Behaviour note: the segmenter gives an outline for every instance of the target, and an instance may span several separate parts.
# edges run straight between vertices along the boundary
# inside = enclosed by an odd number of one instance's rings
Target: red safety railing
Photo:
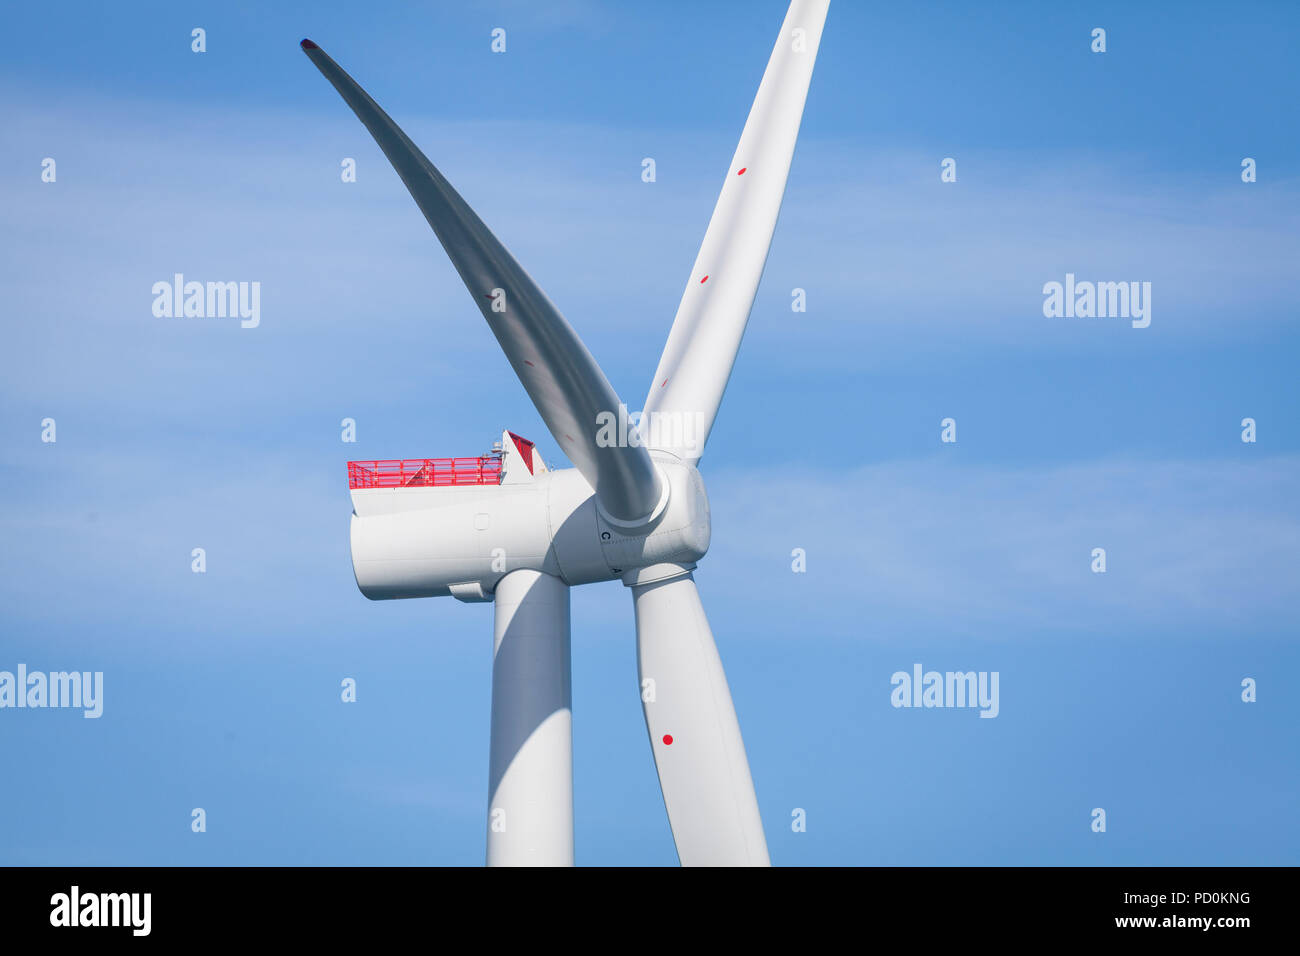
[[[501,475],[501,459],[497,454],[477,457],[430,459],[355,461],[347,463],[350,489],[359,489],[499,484]]]

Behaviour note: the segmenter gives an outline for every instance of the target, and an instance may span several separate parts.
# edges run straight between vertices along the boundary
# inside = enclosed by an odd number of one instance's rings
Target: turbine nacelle
[[[658,508],[643,522],[629,524],[612,520],[598,504],[593,489],[577,469],[547,470],[531,445],[508,432],[503,436],[499,483],[491,473],[484,483],[422,484],[417,470],[412,482],[393,487],[356,487],[352,488],[351,555],[358,588],[372,600],[451,595],[463,601],[490,601],[498,581],[510,572],[523,569],[547,573],[572,586],[622,578],[629,586],[665,579],[689,571],[708,550],[711,531],[709,505],[699,470],[668,456],[655,455],[655,465],[664,489]]]

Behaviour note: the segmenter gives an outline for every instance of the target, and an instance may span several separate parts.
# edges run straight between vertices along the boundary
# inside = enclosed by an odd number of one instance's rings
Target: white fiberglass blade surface
[[[555,440],[590,484],[607,516],[631,522],[649,515],[660,502],[662,484],[645,447],[606,445],[597,442],[600,416],[608,413],[618,417],[626,414],[605,375],[571,326],[538,286],[435,167],[363,89],[311,40],[302,40],[302,49],[362,121],[395,169],[439,239]],[[627,433],[621,422],[617,434]]]
[[[793,0],[770,58],[688,282],[644,407],[643,428],[653,447],[667,451],[694,465],[700,459],[734,364],[762,274],[783,197],[829,0]]]
[[[692,576],[686,575],[632,588],[636,619],[638,667],[645,717],[667,812],[682,866],[765,866],[770,864],[756,796],[734,707],[718,652]]]

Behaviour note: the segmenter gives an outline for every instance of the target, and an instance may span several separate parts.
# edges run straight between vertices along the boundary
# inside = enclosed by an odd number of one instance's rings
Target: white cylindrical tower
[[[556,577],[538,571],[521,569],[508,573],[495,587],[495,607],[487,861],[488,866],[572,866],[574,861],[570,630],[569,587]]]

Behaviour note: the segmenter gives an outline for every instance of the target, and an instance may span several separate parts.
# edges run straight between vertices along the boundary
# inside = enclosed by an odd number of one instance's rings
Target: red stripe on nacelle
[[[534,443],[517,435],[512,432],[508,432],[510,437],[528,469],[530,474],[534,473],[533,456]]]

